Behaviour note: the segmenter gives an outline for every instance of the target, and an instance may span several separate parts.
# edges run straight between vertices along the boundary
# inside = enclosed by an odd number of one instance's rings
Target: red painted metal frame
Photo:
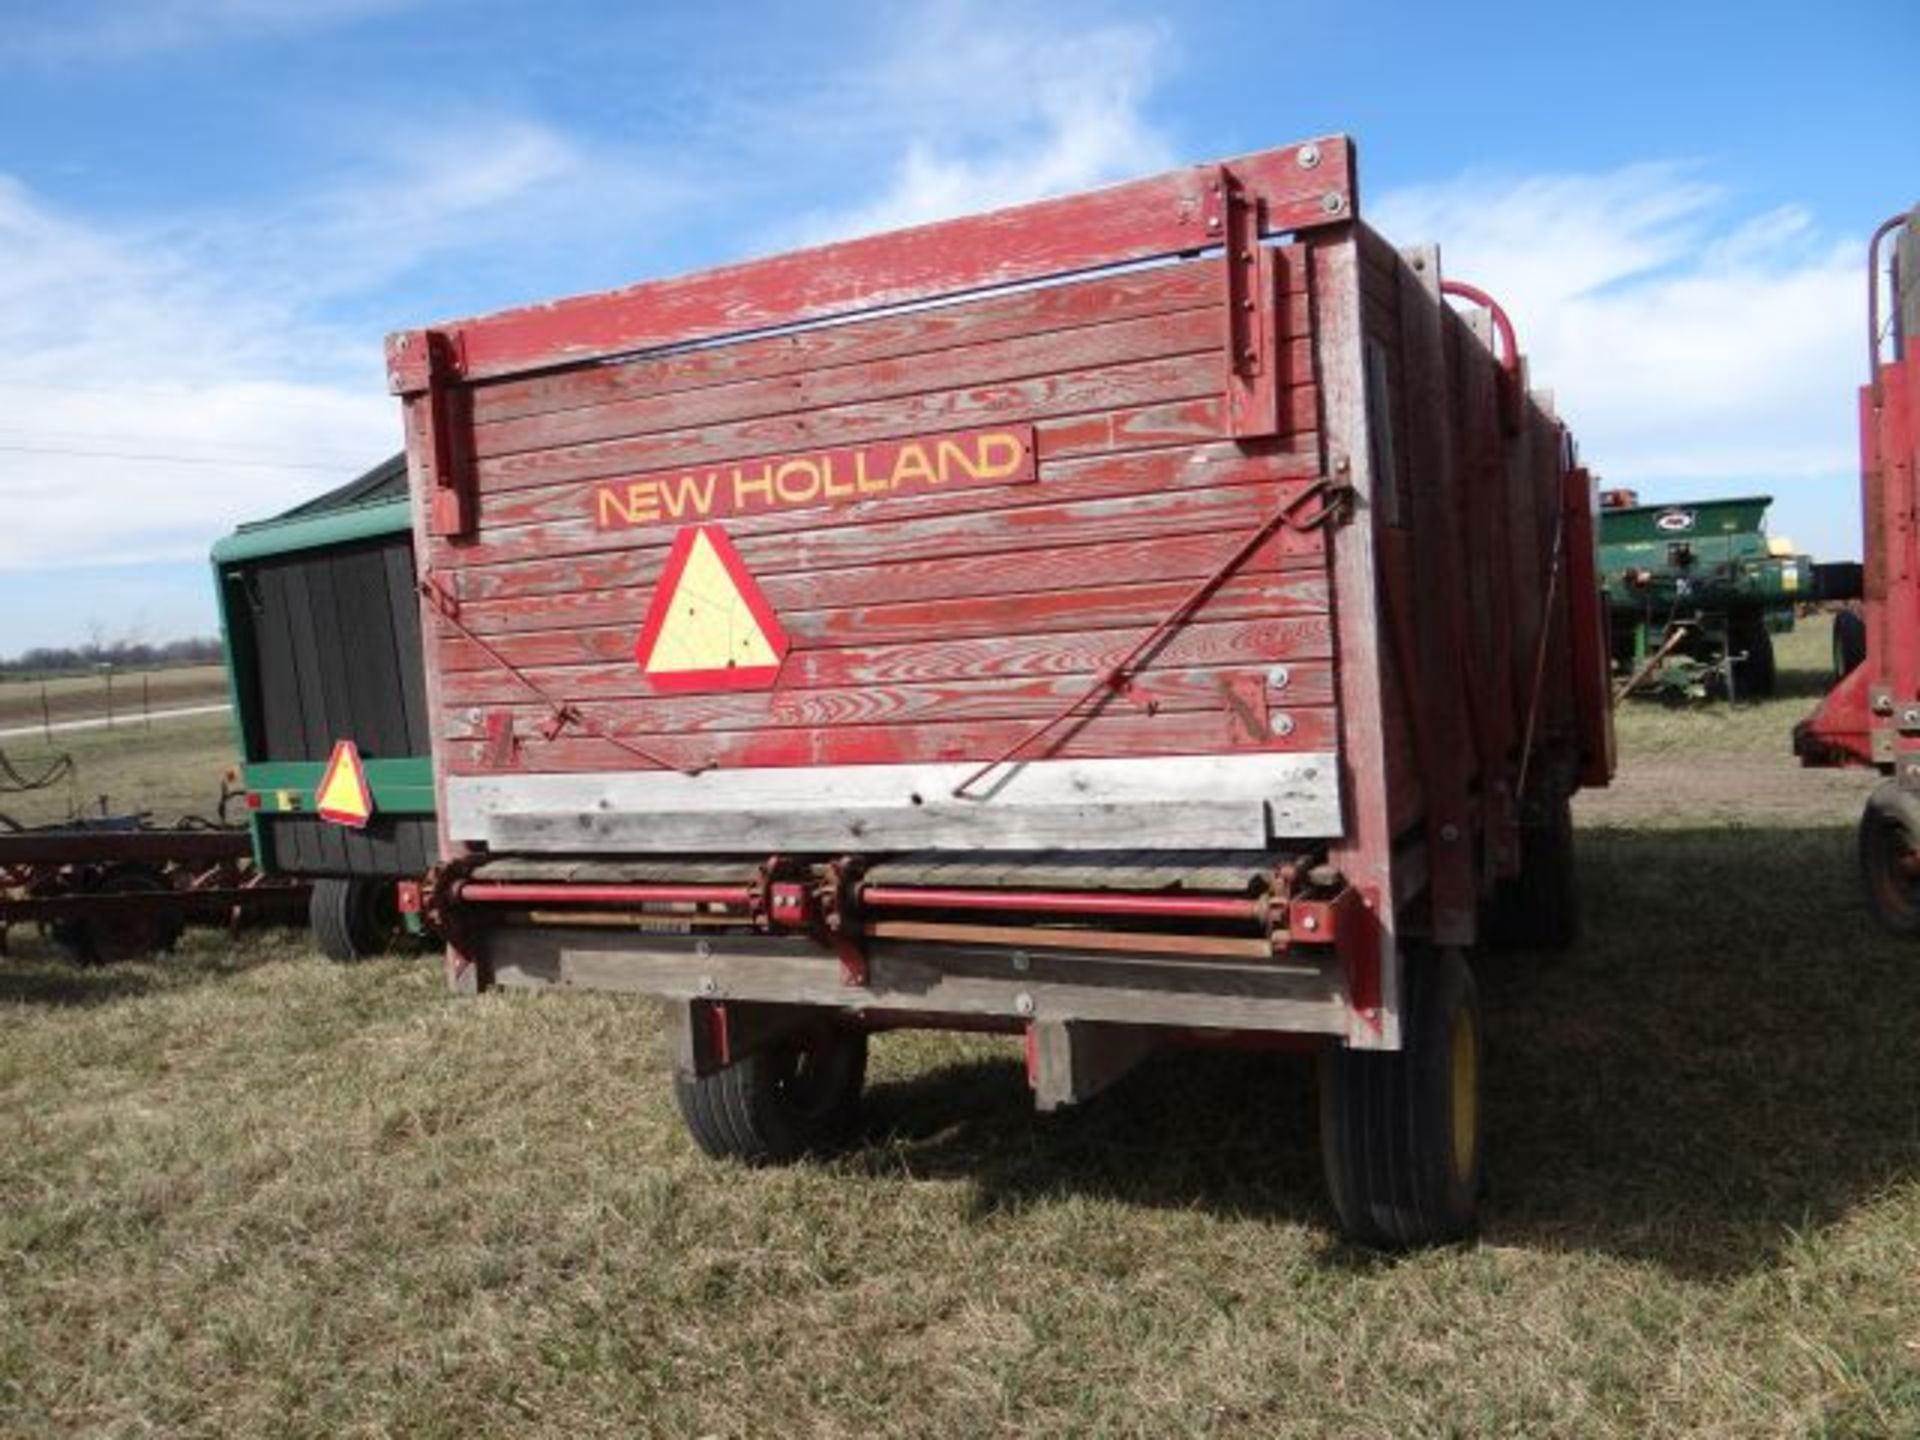
[[[717,525],[690,525],[682,528],[676,535],[635,648],[635,660],[648,684],[662,693],[682,693],[765,689],[775,683],[790,646],[789,636],[723,529]],[[728,667],[693,671],[652,672],[648,669],[655,648],[669,616],[694,545],[704,535],[776,658],[772,665]]]
[[[1871,766],[1920,787],[1920,535],[1912,518],[1920,511],[1920,354],[1912,353],[1909,335],[1894,359],[1882,363],[1878,289],[1881,247],[1886,238],[1913,218],[1907,213],[1890,218],[1876,229],[1868,245],[1869,380],[1859,393],[1866,659],[1832,689],[1812,715],[1795,729],[1794,748],[1805,766]]]

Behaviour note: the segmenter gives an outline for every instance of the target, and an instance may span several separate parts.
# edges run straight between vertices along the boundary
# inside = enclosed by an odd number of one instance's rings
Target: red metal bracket
[[[488,713],[485,718],[485,733],[486,737],[485,762],[489,768],[504,769],[514,767],[518,756],[518,740],[514,732],[514,721],[512,712],[497,710]]]
[[[430,534],[449,538],[463,537],[473,530],[477,506],[468,391],[461,383],[466,370],[460,337],[446,332],[427,330],[397,333],[387,341],[389,384],[393,392],[405,397],[410,453],[418,457],[427,473]]]
[[[1340,954],[1340,963],[1346,972],[1346,1005],[1373,1031],[1380,1030],[1380,925],[1366,896],[1350,884],[1325,907],[1323,924],[1332,931],[1332,942]],[[1295,924],[1305,925],[1309,915],[1301,911]],[[1299,911],[1303,900],[1294,900],[1292,910]],[[1298,930],[1293,939],[1305,939]]]
[[[1225,384],[1229,433],[1237,440],[1277,435],[1281,428],[1278,363],[1279,270],[1277,252],[1259,243],[1262,228],[1259,197],[1252,195],[1228,166],[1218,166],[1208,192],[1206,223],[1209,237],[1218,236],[1224,245],[1224,288],[1226,367]]]

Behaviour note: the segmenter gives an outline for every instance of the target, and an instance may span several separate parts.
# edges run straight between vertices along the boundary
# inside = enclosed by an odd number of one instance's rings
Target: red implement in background
[[[1835,644],[1843,676],[1813,715],[1795,730],[1795,751],[1808,766],[1871,766],[1887,777],[1870,797],[1859,825],[1859,857],[1870,908],[1889,930],[1920,938],[1920,356],[1911,347],[1920,330],[1920,209],[1892,217],[1877,228],[1868,246],[1868,381],[1859,396],[1864,578],[1859,618],[1847,612],[1835,618],[1841,633],[1864,635],[1864,657],[1850,653],[1847,643]],[[1890,303],[1882,314],[1880,279],[1884,267],[1890,272]],[[1888,239],[1896,239],[1890,267],[1882,257]]]

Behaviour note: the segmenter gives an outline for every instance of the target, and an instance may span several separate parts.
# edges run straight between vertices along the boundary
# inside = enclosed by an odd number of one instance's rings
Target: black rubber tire
[[[322,879],[314,881],[310,892],[309,919],[314,942],[327,958],[338,963],[352,963],[392,953],[403,945],[407,938],[399,915],[396,883],[390,879],[357,877],[349,879]]]
[[[1503,948],[1559,951],[1573,946],[1579,935],[1578,883],[1570,796],[1560,796],[1544,804],[1540,815],[1521,824],[1521,873],[1497,884],[1486,929],[1492,943]]]
[[[1336,1047],[1323,1052],[1320,1077],[1321,1144],[1325,1181],[1342,1233],[1353,1242],[1377,1248],[1398,1249],[1455,1242],[1474,1233],[1484,1181],[1481,1012],[1470,968],[1460,952],[1421,950],[1407,954],[1408,1003],[1403,1011],[1403,1050],[1379,1053]]]
[[[1908,822],[1896,808],[1882,803],[1878,790],[1863,812],[1858,831],[1858,856],[1869,910],[1882,927],[1895,936],[1908,939],[1920,937],[1920,874],[1910,873],[1905,863],[1917,848]]]
[[[692,1079],[675,1074],[674,1098],[687,1129],[700,1148],[710,1156],[756,1166],[787,1163],[808,1154],[829,1151],[845,1144],[855,1131],[867,1063],[868,1038],[864,1032],[841,1030],[823,1022],[783,1036],[713,1075]]]
[[[52,937],[75,963],[86,965],[106,964],[145,958],[171,950],[184,931],[184,921],[177,911],[159,909],[144,913],[133,911],[111,914],[85,915],[77,919],[58,922],[50,928]],[[153,867],[133,862],[109,867],[87,887],[90,894],[168,893],[172,888],[164,875]]]
[[[1777,673],[1772,636],[1762,621],[1743,625],[1732,632],[1729,641],[1735,654],[1744,654],[1745,659],[1733,662],[1733,694],[1737,701],[1768,699],[1775,693]]]
[[[1835,614],[1832,635],[1832,656],[1833,678],[1836,683],[1865,661],[1868,637],[1864,618],[1858,611],[1844,610]]]

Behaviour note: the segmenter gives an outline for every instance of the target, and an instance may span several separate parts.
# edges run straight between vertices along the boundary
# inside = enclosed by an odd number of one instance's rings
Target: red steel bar
[[[1880,247],[1887,237],[1907,222],[1910,212],[1902,212],[1883,221],[1871,235],[1868,246],[1868,294],[1869,382],[1877,385],[1882,341],[1879,318]]]
[[[458,887],[455,898],[462,902],[504,904],[567,904],[717,903],[747,907],[752,895],[750,887],[690,884],[544,884],[468,881]]]
[[[1510,319],[1504,309],[1489,293],[1469,283],[1446,278],[1441,284],[1441,292],[1446,295],[1459,297],[1488,310],[1501,337],[1503,353],[1500,359],[1503,370],[1512,375],[1518,371],[1519,355],[1515,331]]]
[[[1261,920],[1265,917],[1265,903],[1258,899],[1102,892],[1007,891],[880,886],[864,886],[859,894],[863,906],[902,909],[948,909],[1166,918]]]

